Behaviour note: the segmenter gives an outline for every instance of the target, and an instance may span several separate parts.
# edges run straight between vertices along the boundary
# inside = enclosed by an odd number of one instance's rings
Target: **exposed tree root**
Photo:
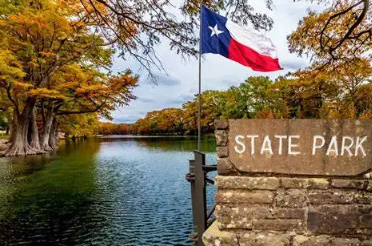
[[[3,155],[6,156],[23,156],[30,155],[45,154],[46,152],[46,151],[38,149],[33,148],[28,144],[25,145],[21,144],[21,146],[14,144],[11,146],[6,150],[5,150]]]
[[[46,152],[54,151],[53,150],[53,148],[48,145],[45,146],[44,145],[42,149]]]

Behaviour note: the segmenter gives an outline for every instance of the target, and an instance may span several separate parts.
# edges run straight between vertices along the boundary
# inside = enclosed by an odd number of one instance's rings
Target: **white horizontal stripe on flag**
[[[262,55],[270,56],[271,58],[276,59],[277,57],[277,51],[271,40],[265,36],[252,29],[246,27],[242,27],[235,23],[227,19],[226,27],[229,31],[232,38],[238,42],[254,50]]]

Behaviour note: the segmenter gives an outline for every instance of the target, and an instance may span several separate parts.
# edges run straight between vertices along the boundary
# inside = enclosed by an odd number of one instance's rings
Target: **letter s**
[[[238,154],[241,154],[245,152],[246,148],[246,147],[243,142],[242,142],[238,139],[244,139],[244,136],[240,135],[237,135],[235,138],[236,143],[241,146],[241,149],[239,149],[235,144],[234,149]]]

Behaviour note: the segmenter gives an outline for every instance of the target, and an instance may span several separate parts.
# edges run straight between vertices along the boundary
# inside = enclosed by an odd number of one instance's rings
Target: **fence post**
[[[190,183],[191,197],[191,203],[193,218],[193,232],[191,236],[190,234],[189,240],[195,242],[195,245],[197,245],[197,233],[198,229],[196,221],[197,221],[196,215],[194,211],[195,211],[196,207],[195,200],[195,162],[194,160],[189,160],[189,172],[186,176],[187,181]]]
[[[207,227],[207,215],[206,192],[206,186],[205,181],[206,175],[202,167],[205,166],[205,154],[201,153],[197,151],[194,151],[195,161],[194,171],[195,175],[195,191],[194,202],[195,210],[193,210],[194,215],[195,223],[197,227],[197,239],[198,237],[197,244],[199,246],[204,246],[204,243],[202,241],[202,234],[206,231]]]

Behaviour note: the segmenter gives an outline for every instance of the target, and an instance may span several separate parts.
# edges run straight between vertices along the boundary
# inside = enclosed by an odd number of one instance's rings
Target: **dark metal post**
[[[204,243],[202,241],[202,234],[206,231],[207,227],[207,215],[206,210],[207,212],[206,195],[206,188],[205,179],[206,175],[202,167],[205,165],[205,154],[194,150],[195,160],[195,166],[194,170],[195,174],[195,197],[194,195],[195,204],[194,217],[196,220],[198,238],[197,245],[200,246],[204,246]]]
[[[207,209],[206,194],[206,189],[207,183],[214,184],[214,181],[206,177],[208,172],[216,171],[217,169],[216,165],[206,165],[205,160],[205,154],[198,151],[194,151],[195,160],[189,160],[189,172],[186,176],[186,180],[190,182],[191,192],[191,196],[193,219],[193,233],[188,240],[195,242],[195,246],[204,246],[202,239],[203,234],[207,229],[214,219],[212,215],[215,207],[214,205],[208,213]]]
[[[189,163],[189,172],[186,176],[186,180],[190,183],[191,197],[191,203],[193,215],[193,233],[189,238],[190,241],[194,241],[196,246],[197,243],[197,233],[198,229],[196,222],[197,220],[196,215],[194,212],[196,209],[196,205],[194,197],[195,197],[195,162],[194,160],[190,160]]]

